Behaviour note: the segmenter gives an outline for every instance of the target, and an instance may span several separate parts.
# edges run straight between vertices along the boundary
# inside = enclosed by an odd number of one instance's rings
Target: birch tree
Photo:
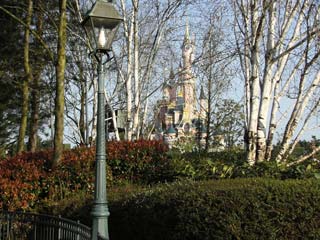
[[[318,63],[319,53],[318,41],[319,31],[318,13],[319,3],[313,0],[284,0],[278,1],[272,0],[268,1],[256,0],[233,0],[233,4],[235,15],[235,35],[240,61],[245,82],[246,110],[247,115],[246,124],[247,161],[252,165],[258,162],[270,160],[275,140],[275,134],[280,135],[280,151],[276,153],[276,161],[285,162],[292,148],[307,125],[317,105],[314,99],[318,92],[320,76]]]

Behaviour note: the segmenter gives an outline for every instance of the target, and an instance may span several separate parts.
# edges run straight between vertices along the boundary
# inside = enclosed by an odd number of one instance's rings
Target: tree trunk
[[[24,142],[26,133],[27,125],[28,112],[29,98],[29,85],[32,80],[32,73],[31,69],[29,56],[30,42],[30,28],[32,16],[33,6],[33,2],[34,1],[30,0],[28,2],[28,10],[26,19],[26,23],[24,41],[24,65],[25,75],[22,87],[22,100],[21,119],[19,133],[18,144],[17,149],[17,153],[21,153],[24,149]]]
[[[267,143],[266,143],[268,116],[271,99],[274,86],[275,86],[273,76],[272,78],[273,72],[273,68],[274,64],[272,61],[274,54],[274,48],[275,22],[276,22],[275,15],[276,8],[275,7],[275,2],[271,2],[268,10],[269,20],[268,24],[267,41],[267,47],[265,57],[265,64],[263,81],[262,88],[262,93],[260,105],[258,121],[257,138],[257,154],[256,158],[257,162],[261,162],[265,160],[266,150]]]
[[[40,83],[40,76],[41,72],[37,72],[34,76],[32,87],[31,100],[31,113],[30,126],[30,130],[28,146],[28,150],[32,152],[34,152],[37,150],[38,138],[39,119],[40,103],[40,91],[39,87]]]
[[[139,129],[140,129],[139,134],[139,140],[140,138],[144,139],[146,137],[147,140],[147,136],[145,136],[145,131],[147,124],[147,116],[149,105],[149,100],[147,97],[145,104],[142,117],[141,119],[141,123]]]
[[[134,61],[134,101],[133,122],[133,126],[135,139],[139,139],[139,132],[140,106],[140,88],[139,67],[139,35],[138,16],[139,0],[132,0],[133,6],[133,29],[134,33],[133,34],[133,39]]]
[[[34,75],[32,87],[31,98],[31,110],[30,129],[28,146],[28,150],[32,152],[35,152],[37,148],[38,142],[39,117],[40,107],[40,80],[43,67],[44,64],[42,60],[37,57],[36,58],[35,57],[37,66],[38,65]],[[37,14],[37,31],[40,37],[41,35],[42,37],[43,29],[43,16],[42,12],[38,11]],[[41,1],[38,1],[38,4],[41,9]],[[42,51],[40,48],[40,52],[42,53]]]
[[[250,51],[250,75],[248,80],[250,84],[250,101],[249,106],[250,104],[249,114],[248,131],[246,135],[248,143],[247,148],[247,160],[250,165],[255,164],[256,160],[256,154],[257,146],[256,141],[257,137],[258,117],[259,108],[260,102],[260,92],[259,69],[259,47],[261,34],[259,35],[253,35],[257,32],[259,21],[259,17],[257,9],[257,1],[252,1],[250,8],[250,18],[251,30],[252,36],[249,36],[249,41],[251,46]]]
[[[83,67],[81,61],[79,64],[79,72],[80,90],[80,113],[79,122],[80,140],[80,145],[86,145],[86,131],[85,118],[86,110],[85,112],[86,98],[86,87],[85,80],[83,74]]]
[[[312,96],[320,81],[320,72],[318,72],[317,75],[314,80],[313,84],[309,87],[304,96],[302,96],[302,92],[301,89],[297,100],[289,120],[286,126],[279,153],[278,154],[276,160],[278,162],[286,161],[287,156],[290,145],[290,141],[296,129],[299,122],[304,109]],[[305,72],[301,75],[304,75],[300,78],[301,83],[300,85],[302,90],[303,81],[304,83],[305,73],[309,70],[305,68]]]
[[[291,73],[289,77],[280,91],[278,90],[280,86],[281,78],[283,74],[289,58],[289,54],[287,54],[278,63],[276,72],[273,78],[275,83],[273,90],[273,98],[269,123],[269,130],[266,144],[267,142],[265,157],[266,161],[270,161],[272,153],[273,147],[273,142],[274,136],[277,126],[276,113],[279,107],[279,103],[282,96],[289,86],[290,83],[297,71],[299,66],[303,64],[303,59],[302,57]],[[299,33],[301,26],[302,21],[302,17],[300,14],[299,20],[295,27],[293,35],[293,39],[297,37]],[[288,27],[283,29],[283,33],[281,37],[282,42],[285,34],[288,30]],[[292,12],[296,12],[298,8],[297,9],[298,4],[296,4]],[[288,47],[292,47],[294,42],[290,42]],[[289,18],[287,22],[292,22],[293,18]],[[283,52],[283,47],[280,47],[279,52]],[[291,26],[288,23],[287,26]]]
[[[66,8],[67,0],[60,0],[60,11],[58,33],[57,60],[56,71],[56,88],[55,111],[55,123],[54,146],[54,150],[53,167],[56,166],[61,159],[63,150],[63,142],[64,120],[64,78],[66,63],[66,49],[65,51],[67,38],[66,32],[67,26]]]
[[[133,132],[132,127],[132,102],[133,98],[132,89],[132,71],[133,67],[132,56],[133,31],[133,24],[130,25],[129,22],[133,22],[134,21],[133,17],[135,16],[132,14],[130,19],[127,18],[126,11],[126,3],[122,0],[121,1],[121,7],[124,14],[124,24],[123,22],[124,29],[124,33],[126,40],[127,53],[128,57],[127,68],[127,76],[125,80],[126,92],[126,106],[127,114],[126,119],[127,117],[126,128],[126,140],[131,141]]]
[[[117,118],[116,113],[113,107],[112,105],[111,107],[111,103],[109,98],[106,92],[105,90],[105,97],[107,104],[108,108],[108,112],[106,113],[108,113],[110,109],[112,121],[114,127],[115,139],[116,141],[120,141],[120,139],[117,123]],[[109,118],[109,116],[106,117]]]
[[[117,117],[115,112],[112,107],[111,111],[112,115],[112,119],[114,127],[115,135],[115,139],[116,141],[120,141],[120,137],[117,124]]]
[[[85,126],[86,130],[85,141],[86,146],[89,146],[90,142],[89,141],[89,120],[88,103],[88,90],[87,81],[85,81]]]
[[[94,92],[93,96],[92,111],[92,124],[90,140],[90,146],[91,146],[95,145],[95,141],[97,133],[97,111],[98,87],[97,81],[93,78],[92,84],[93,88],[93,92]],[[96,65],[95,67],[97,67]]]
[[[207,97],[208,95],[207,104],[207,109],[205,109],[206,113],[206,117],[205,121],[206,129],[205,148],[206,153],[207,152],[209,151],[210,141],[211,130],[210,128],[211,120],[212,102],[212,80],[213,82],[212,75],[212,70],[210,65],[209,67],[209,71],[208,86]],[[210,58],[212,57],[210,51]]]

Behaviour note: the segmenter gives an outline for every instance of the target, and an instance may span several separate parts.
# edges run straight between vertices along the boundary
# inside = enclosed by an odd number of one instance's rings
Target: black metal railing
[[[26,213],[16,212],[0,212],[0,240],[91,240],[91,229],[83,224],[60,217],[56,217],[47,215],[39,214]]]

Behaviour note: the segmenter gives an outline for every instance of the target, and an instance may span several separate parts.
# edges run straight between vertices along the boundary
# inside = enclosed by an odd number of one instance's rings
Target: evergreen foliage
[[[167,240],[190,239],[196,240],[217,239],[320,239],[320,207],[318,203],[320,199],[320,182],[316,180],[285,180],[287,181],[264,179],[236,179],[232,180],[175,183],[171,185],[162,185],[140,194],[130,196],[125,200],[110,202],[110,235],[115,239],[140,239]]]
[[[110,189],[108,194],[110,213],[109,224],[110,236],[116,240],[130,239],[135,240],[172,240],[191,239],[195,240],[228,239],[241,239],[245,240],[262,239],[320,239],[320,207],[318,203],[320,199],[320,182],[316,180],[279,180],[264,178],[252,178],[250,179],[242,179],[199,181],[184,181],[150,187],[140,187],[129,185]],[[52,213],[66,216],[90,225],[91,223],[89,216],[91,207],[91,196],[79,194],[68,199],[56,203],[56,205],[45,209]]]
[[[0,156],[2,151],[6,151],[7,146],[13,145],[16,140],[19,122],[19,107],[21,98],[20,89],[21,83],[23,76],[23,58],[23,48],[21,31],[22,33],[21,27],[17,25],[15,21],[0,10],[0,23],[1,27],[0,42],[0,87],[1,91],[0,100]],[[12,9],[13,13],[19,16],[22,14],[20,7],[12,8],[15,4],[21,6],[17,3],[12,3],[12,1],[4,0],[2,3]],[[17,41],[17,39],[21,39],[21,41]]]

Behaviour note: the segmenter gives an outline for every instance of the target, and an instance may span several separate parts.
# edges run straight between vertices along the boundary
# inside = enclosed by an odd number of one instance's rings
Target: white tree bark
[[[311,110],[305,118],[304,121],[302,129],[301,127],[293,142],[290,146],[288,150],[288,155],[291,155],[293,152],[295,148],[295,147],[298,143],[300,138],[305,131],[307,127],[307,124],[311,118],[315,113],[318,108],[320,100],[320,97],[315,103]]]
[[[273,77],[274,81],[273,96],[270,119],[269,124],[268,135],[266,143],[266,147],[265,160],[270,162],[271,157],[271,153],[273,149],[273,145],[274,135],[277,128],[277,121],[276,114],[279,109],[279,103],[284,94],[288,90],[289,85],[296,73],[299,66],[302,62],[303,58],[301,58],[299,62],[295,67],[291,73],[289,78],[286,81],[284,85],[280,91],[279,91],[281,79],[284,73],[285,68],[287,65],[290,54],[286,54],[279,62],[278,61],[275,73]],[[277,45],[284,41],[286,35],[293,20],[294,19],[287,16],[296,15],[298,8],[298,3],[297,1],[291,11],[286,11],[285,19],[281,27],[281,34],[278,41],[277,40]],[[294,32],[291,39],[295,41],[299,33],[301,26],[302,20],[301,15],[294,28]],[[280,44],[277,50],[279,52],[283,52],[283,46]],[[293,45],[293,41],[289,41],[288,48],[291,48]]]
[[[126,41],[127,55],[127,72],[125,81],[126,91],[126,108],[127,116],[126,135],[126,139],[130,141],[131,141],[132,137],[132,129],[131,125],[132,121],[132,102],[133,98],[132,89],[132,70],[133,66],[132,59],[132,55],[133,33],[133,24],[129,25],[133,20],[134,15],[132,14],[128,16],[126,13],[126,3],[122,0],[121,1],[121,7],[123,15],[124,20],[123,24],[124,28],[124,33]],[[124,75],[123,73],[122,76]]]
[[[262,15],[259,16],[258,8],[259,8],[257,0],[253,0],[250,2],[251,8],[251,16],[250,20],[251,28],[250,47],[251,60],[250,58],[251,75],[249,80],[250,82],[250,113],[248,135],[248,149],[247,160],[250,165],[252,165],[256,162],[257,140],[258,117],[260,101],[261,97],[260,81],[259,77],[260,75],[259,63],[260,46],[262,38],[262,27],[264,20],[264,16]]]
[[[312,85],[309,87],[304,96],[302,96],[302,94],[298,96],[298,99],[296,103],[289,120],[286,126],[284,135],[279,153],[276,158],[277,162],[286,161],[287,153],[288,150],[290,146],[290,141],[295,131],[306,106],[308,104],[311,97],[318,86],[320,82],[320,71],[319,71],[316,76]],[[303,84],[300,85],[303,86]]]
[[[116,113],[114,109],[110,100],[110,98],[107,93],[106,91],[104,92],[106,101],[108,106],[108,108],[111,112],[111,116],[114,128],[115,134],[116,139],[114,140],[119,141],[120,141],[119,130],[118,132],[117,122],[117,118]]]
[[[91,138],[90,145],[94,145],[96,137],[97,131],[97,117],[96,119],[97,113],[97,91],[98,87],[97,85],[97,81],[93,80],[93,89],[94,93],[93,97],[92,114],[92,123],[91,134]]]
[[[139,70],[140,65],[139,60],[139,49],[140,51],[139,44],[139,25],[138,18],[139,0],[132,0],[133,10],[133,40],[134,62],[134,101],[133,118],[133,122],[132,126],[134,130],[134,133],[135,139],[139,139],[139,132],[140,134],[139,127],[140,105],[141,101],[140,100],[141,92],[140,83],[141,79],[139,73],[140,68]]]
[[[265,57],[265,64],[263,77],[262,82],[262,89],[260,105],[259,110],[258,124],[257,135],[257,161],[259,162],[264,161],[266,152],[266,138],[267,124],[269,111],[269,107],[273,90],[274,84],[274,78],[272,78],[274,69],[274,62],[272,62],[273,56],[274,56],[275,38],[274,39],[275,29],[276,17],[275,13],[277,9],[276,10],[276,5],[274,1],[271,1],[268,10],[268,18],[269,18],[267,34],[267,47]]]
[[[315,64],[319,56],[318,41],[316,36],[319,32],[317,17],[319,4],[316,0],[305,0],[301,1],[295,0],[276,1],[248,0],[235,0],[236,25],[235,33],[240,60],[246,84],[246,97],[251,100],[247,102],[248,128],[247,133],[248,139],[247,160],[251,165],[259,161],[270,160],[273,147],[275,132],[280,130],[278,114],[289,111],[289,117],[282,135],[280,151],[275,159],[279,162],[285,161],[288,155],[292,152],[291,143],[298,141],[292,137],[301,136],[301,131],[307,123],[310,118],[302,118],[309,115],[311,111],[306,109],[314,97],[319,84],[319,74]],[[295,105],[292,109],[282,102],[288,101],[288,94],[292,97]],[[289,88],[293,93],[288,93]],[[247,57],[250,61],[246,62]]]
[[[140,128],[140,132],[142,135],[143,137],[144,135],[144,129],[147,124],[147,116],[149,105],[149,100],[147,97],[145,104],[143,112],[143,115],[141,121]],[[146,138],[149,139],[149,137]]]

